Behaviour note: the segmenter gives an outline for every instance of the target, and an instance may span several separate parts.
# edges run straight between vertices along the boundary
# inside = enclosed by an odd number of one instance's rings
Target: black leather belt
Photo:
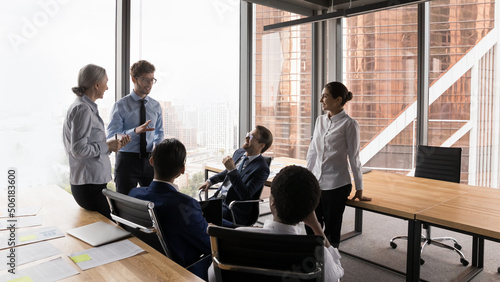
[[[118,152],[120,155],[131,158],[142,159],[146,159],[150,158],[151,154],[152,153],[148,152],[144,154],[139,153],[125,152]]]

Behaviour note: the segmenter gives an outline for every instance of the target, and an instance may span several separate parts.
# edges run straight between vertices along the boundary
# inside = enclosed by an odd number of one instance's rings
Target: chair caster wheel
[[[421,259],[420,260],[420,265],[423,265],[425,262],[425,260]]]
[[[454,246],[456,249],[461,250],[462,248],[462,246],[457,243],[455,243]]]
[[[466,259],[462,258],[461,257],[460,262],[465,266],[467,266],[469,263]]]
[[[498,266],[497,271],[500,275],[500,267],[499,268]]]
[[[394,249],[398,248],[397,247],[397,244],[393,242],[390,242],[390,246]]]

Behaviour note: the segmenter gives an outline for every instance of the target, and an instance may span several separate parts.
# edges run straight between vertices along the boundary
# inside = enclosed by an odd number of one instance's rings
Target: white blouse
[[[318,117],[316,121],[313,137],[307,155],[307,168],[315,175],[318,180],[322,190],[330,190],[344,186],[351,183],[351,178],[348,166],[347,157],[349,161],[354,179],[356,190],[363,190],[361,164],[359,159],[360,143],[359,124],[342,110],[341,112],[329,118],[327,114]]]
[[[81,97],[77,97],[74,102],[67,111],[67,115],[63,127],[63,140],[65,148],[69,158],[70,172],[70,184],[74,185],[93,184],[105,184],[111,180],[111,166],[103,121],[99,115],[97,104],[92,101],[85,95]]]

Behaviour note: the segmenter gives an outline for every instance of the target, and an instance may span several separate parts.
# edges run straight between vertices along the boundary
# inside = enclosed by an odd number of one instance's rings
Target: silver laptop
[[[68,234],[77,238],[95,247],[96,246],[102,245],[128,237],[132,234],[118,227],[101,221],[87,225],[83,226],[67,231]]]

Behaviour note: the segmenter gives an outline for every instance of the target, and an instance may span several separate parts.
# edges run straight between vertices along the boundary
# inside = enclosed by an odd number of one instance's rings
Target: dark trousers
[[[222,225],[224,227],[228,227],[233,228],[233,217],[231,211],[227,205],[223,204],[222,207],[223,212],[222,213],[223,217],[222,222],[223,220]]]
[[[108,218],[110,218],[110,208],[105,196],[102,193],[102,189],[106,188],[106,184],[85,184],[83,185],[71,185],[72,194],[74,198],[78,205],[87,210],[96,211]]]
[[[324,232],[331,245],[338,248],[340,241],[342,222],[346,201],[352,189],[352,183],[338,188],[330,190],[322,190],[320,201],[315,211],[319,222],[324,229]],[[306,226],[307,234],[314,234],[312,230]]]
[[[149,163],[149,158],[137,158],[128,156],[124,154],[119,153],[116,155],[115,174],[116,191],[121,193],[127,195],[131,189],[137,187],[138,182],[142,188],[144,186],[149,186],[152,181],[154,177],[154,172],[153,168]]]

